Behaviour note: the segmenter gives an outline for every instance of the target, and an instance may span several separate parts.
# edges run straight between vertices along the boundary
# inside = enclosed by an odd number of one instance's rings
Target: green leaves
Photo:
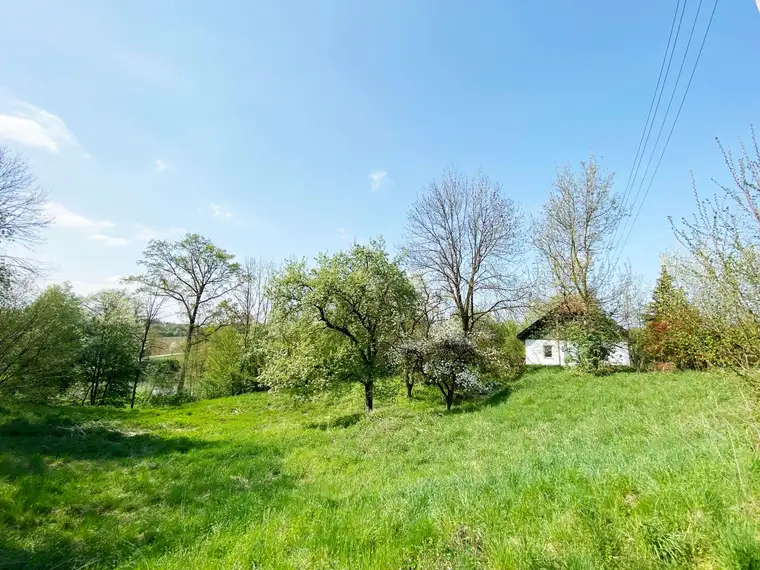
[[[562,325],[565,338],[573,345],[574,350],[569,353],[569,357],[584,370],[595,373],[602,371],[607,367],[607,360],[617,346],[624,340],[623,332],[618,324],[596,305],[592,304],[581,314]]]
[[[383,240],[372,240],[366,245],[355,244],[350,250],[332,255],[319,254],[314,267],[308,268],[304,260],[289,263],[275,279],[272,289],[273,317],[273,347],[265,375],[272,385],[300,389],[325,389],[334,382],[358,381],[371,388],[376,377],[387,372],[390,367],[389,350],[399,336],[404,315],[414,307],[416,292],[396,261],[389,258]],[[371,407],[370,395],[366,404]]]

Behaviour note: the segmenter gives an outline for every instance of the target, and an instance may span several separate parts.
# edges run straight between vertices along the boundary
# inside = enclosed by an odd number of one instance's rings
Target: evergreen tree
[[[703,368],[708,360],[707,353],[709,343],[703,329],[698,311],[691,305],[684,291],[676,285],[664,263],[645,314],[644,345],[646,353],[656,362],[671,363],[679,368]]]

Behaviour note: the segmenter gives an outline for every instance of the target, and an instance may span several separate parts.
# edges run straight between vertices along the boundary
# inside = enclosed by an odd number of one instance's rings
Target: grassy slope
[[[136,411],[52,409],[3,410],[0,421],[0,567],[267,568],[656,568],[665,566],[715,568],[760,568],[760,460],[752,407],[734,380],[705,374],[621,375],[600,379],[547,370],[526,375],[511,394],[504,393],[454,414],[443,414],[433,392],[422,392],[412,403],[392,394],[379,399],[377,412],[369,419],[360,412],[361,396],[357,393],[336,403],[294,404],[282,396],[259,394],[188,405],[177,409]]]

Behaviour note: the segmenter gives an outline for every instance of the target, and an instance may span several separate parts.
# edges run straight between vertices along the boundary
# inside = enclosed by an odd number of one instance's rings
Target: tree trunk
[[[471,315],[469,314],[469,310],[460,304],[458,308],[460,312],[460,318],[462,327],[462,331],[464,336],[468,336],[471,330]]]
[[[92,389],[92,385],[89,385],[83,397],[80,405],[83,407],[86,401],[91,389]]]
[[[93,406],[95,405],[99,381],[98,378],[97,380],[96,378],[92,384],[92,388],[90,394],[90,405]]]
[[[450,381],[450,385],[447,387],[446,396],[446,403],[447,411],[451,410],[453,404],[455,392],[456,384],[456,379],[453,374]]]
[[[130,408],[133,409],[134,407],[136,396],[136,392],[137,386],[139,382],[141,374],[141,369],[138,364],[138,369],[136,370],[135,377],[133,384],[133,388],[131,397]]]
[[[414,385],[414,380],[412,375],[408,373],[405,377],[406,393],[407,398],[410,399],[412,398],[412,392]]]
[[[367,412],[372,412],[373,408],[373,380],[364,383],[365,391],[365,406]]]
[[[142,362],[145,356],[150,328],[152,323],[151,319],[147,320],[144,328],[144,332],[141,343],[140,351],[138,357],[138,364],[135,372],[135,376],[130,404],[130,408],[133,409],[135,403],[137,386],[140,380],[142,372]]]
[[[183,392],[187,370],[189,365],[192,343],[194,323],[190,323],[186,338],[186,345],[184,349],[183,363],[181,368],[179,381],[177,389],[177,393],[180,394]]]
[[[100,403],[97,405],[101,405],[103,404],[111,386],[112,386],[112,381],[109,377],[101,394],[100,399]]]

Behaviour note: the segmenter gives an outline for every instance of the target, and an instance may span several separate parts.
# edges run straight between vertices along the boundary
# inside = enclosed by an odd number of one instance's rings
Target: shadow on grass
[[[0,500],[0,568],[56,568],[64,570],[79,568],[151,565],[150,561],[179,548],[189,548],[204,536],[211,526],[219,530],[259,516],[264,510],[275,510],[286,503],[296,479],[284,472],[281,446],[252,440],[220,441],[167,437],[145,432],[135,432],[85,421],[66,419],[60,411],[52,411],[47,415],[7,418],[0,425],[0,480],[5,482],[5,491]]]
[[[320,422],[315,422],[307,424],[306,427],[310,429],[325,430],[333,428],[347,428],[356,424],[362,420],[366,416],[366,412],[359,412],[346,415]]]
[[[516,388],[514,385],[510,384],[500,388],[485,396],[475,399],[465,400],[452,408],[449,413],[455,414],[470,413],[479,411],[504,404],[514,392]]]
[[[66,459],[90,459],[135,458],[173,453],[186,453],[192,448],[208,445],[204,442],[185,438],[162,438],[147,432],[123,430],[92,422],[79,423],[70,419],[53,416],[34,420],[26,418],[13,418],[0,425],[0,453],[27,456],[41,456]],[[0,476],[4,473],[0,462]]]

